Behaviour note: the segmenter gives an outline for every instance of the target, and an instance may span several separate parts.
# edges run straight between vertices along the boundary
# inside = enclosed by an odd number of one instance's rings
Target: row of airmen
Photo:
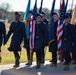
[[[10,47],[8,49],[9,51],[13,51],[15,59],[15,65],[12,67],[19,67],[20,63],[20,57],[18,52],[21,51],[21,44],[23,40],[24,42],[24,46],[22,47],[26,48],[27,52],[27,56],[28,62],[26,65],[32,65],[32,62],[30,62],[31,57],[30,56],[29,37],[30,39],[29,35],[30,37],[30,18],[32,14],[32,13],[30,10],[27,17],[27,22],[23,23],[24,22],[20,21],[20,16],[21,16],[19,12],[15,12],[15,22],[14,20],[11,24],[8,32],[6,36],[6,30],[5,26],[1,21],[0,24],[0,52],[1,50],[2,42],[4,42],[4,46],[8,41],[8,40],[12,33],[14,34],[12,36],[11,39]],[[46,15],[43,11],[40,15],[40,13],[37,13],[36,18],[35,29],[35,33],[34,46],[33,53],[35,50],[36,54],[36,64],[37,62],[36,68],[40,68],[41,63],[44,63],[45,61],[45,54],[44,50],[45,46],[49,46],[49,52],[52,52],[52,60],[50,66],[55,67],[57,66],[57,37],[56,33],[58,22],[58,14],[54,12],[53,11],[52,16],[54,21],[53,26],[54,24],[54,42],[53,40],[50,44],[49,41],[49,31],[48,22],[46,18]],[[62,42],[62,46],[63,60],[65,60],[64,63],[65,67],[64,65],[64,70],[69,70],[70,68],[71,59],[70,52],[72,52],[74,63],[76,63],[76,49],[75,51],[76,47],[76,41],[75,37],[76,33],[76,29],[75,29],[76,27],[74,25],[70,24],[70,20],[71,18],[69,14],[66,14],[64,17],[63,29]],[[24,41],[23,39],[24,37]]]

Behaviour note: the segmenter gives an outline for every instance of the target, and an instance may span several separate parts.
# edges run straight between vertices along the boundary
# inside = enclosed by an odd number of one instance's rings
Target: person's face
[[[41,22],[42,21],[42,17],[41,16],[37,16],[36,20],[37,22]]]
[[[15,20],[19,20],[20,18],[20,16],[19,15],[15,15]]]
[[[53,18],[55,21],[58,20],[58,15],[53,15]]]
[[[65,24],[69,23],[69,18],[65,18],[67,19],[64,19],[64,23],[67,23]]]
[[[42,18],[43,21],[46,17],[46,15],[43,15]]]
[[[32,14],[30,12],[28,15],[28,19],[30,19]]]

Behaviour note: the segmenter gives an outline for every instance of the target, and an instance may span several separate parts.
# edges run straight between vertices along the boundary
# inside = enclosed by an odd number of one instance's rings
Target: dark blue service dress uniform
[[[71,60],[70,51],[72,47],[72,43],[73,43],[75,39],[75,35],[74,34],[75,32],[74,25],[73,25],[69,23],[66,25],[64,24],[63,30],[62,41],[62,48],[63,56],[65,60],[65,64],[68,65],[70,64]]]
[[[74,31],[75,40],[72,45],[72,50],[71,48],[72,56],[72,60],[73,60],[72,64],[76,64],[76,25],[74,26],[75,28],[75,33]]]
[[[37,64],[40,64],[41,60],[41,54],[43,49],[46,43],[47,46],[48,42],[48,33],[47,35],[48,31],[46,24],[42,22],[38,23],[36,21],[35,30],[35,46],[34,44],[35,47],[34,48],[36,52]]]
[[[41,62],[43,64],[45,63],[45,52],[44,49],[45,49],[46,43],[45,44],[44,48],[43,49],[41,54]],[[44,25],[46,25],[47,26],[47,29],[50,29],[48,28],[48,22],[47,19],[45,19],[43,21],[45,23]],[[48,31],[47,33],[49,35],[49,30]],[[45,41],[46,42],[46,41]]]
[[[56,32],[57,30],[58,20],[54,22],[53,25],[54,27],[53,28],[54,32],[53,30],[53,35],[51,33],[50,36],[55,36],[54,37],[54,41],[50,43],[49,52],[52,52],[52,64],[55,64],[56,66],[57,62],[57,37]]]
[[[2,22],[0,22],[0,49],[2,45],[2,41],[4,45],[6,42],[6,33],[5,24]]]
[[[10,28],[7,34],[7,42],[8,40],[12,33],[13,33],[11,40],[10,47],[8,49],[9,51],[13,51],[14,53],[15,58],[16,60],[15,64],[19,64],[19,60],[20,56],[19,57],[18,51],[21,51],[21,44],[23,40],[24,37],[24,44],[25,46],[27,41],[26,38],[25,25],[24,23],[19,20],[20,21],[15,22],[17,21],[12,22],[10,26]]]

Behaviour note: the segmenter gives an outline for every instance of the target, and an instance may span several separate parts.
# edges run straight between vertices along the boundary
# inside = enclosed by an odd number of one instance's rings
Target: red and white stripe
[[[33,16],[31,16],[30,23],[30,49],[34,47],[34,42],[35,30],[35,20],[33,20]]]
[[[58,57],[56,58],[62,58],[62,50],[61,52],[62,48],[62,41],[63,29],[63,24],[60,25],[60,16],[58,20],[57,33],[57,43],[58,53]],[[60,11],[62,8],[62,1],[60,1]]]
[[[58,22],[57,32],[58,32],[57,40],[58,46],[58,51],[62,50],[61,49],[62,38],[63,30],[63,24],[60,25],[60,19]]]

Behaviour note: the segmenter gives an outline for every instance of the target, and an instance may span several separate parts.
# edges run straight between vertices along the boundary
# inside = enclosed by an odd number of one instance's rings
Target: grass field
[[[1,53],[2,57],[2,62],[0,64],[9,64],[14,63],[14,57],[13,52],[10,52],[6,49],[9,47],[9,43],[6,44],[8,45],[3,46],[2,49],[2,55]],[[22,48],[21,56],[20,61],[21,62],[26,62],[27,60],[27,56],[26,49]],[[48,48],[46,51],[45,59],[48,60],[52,59],[51,58],[51,53],[48,52]],[[36,54],[34,53],[33,57],[33,61],[36,61]],[[10,41],[9,40],[9,42],[10,42]]]
[[[10,43],[11,40],[9,39],[8,43],[4,46],[2,46],[2,55],[1,53],[2,57],[2,62],[0,64],[9,64],[14,63],[14,57],[13,53],[8,51],[7,48],[9,47]],[[20,61],[21,62],[26,62],[27,60],[27,56],[26,49],[22,48],[21,56]],[[48,60],[52,59],[51,58],[51,53],[48,52],[48,48],[47,47],[46,52],[45,59]],[[36,61],[36,57],[35,52],[33,56],[33,61]],[[6,27],[8,33],[9,25],[6,26]]]

